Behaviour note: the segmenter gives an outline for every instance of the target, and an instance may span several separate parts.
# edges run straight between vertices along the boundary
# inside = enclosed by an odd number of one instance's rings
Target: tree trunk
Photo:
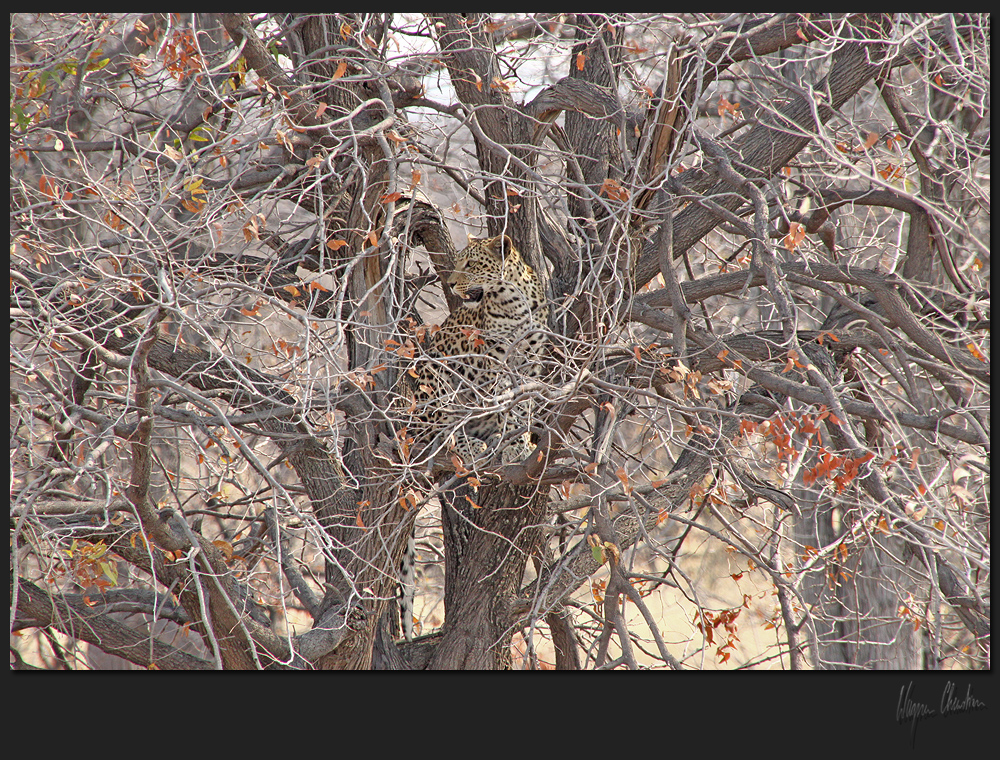
[[[512,603],[524,576],[526,561],[539,550],[547,498],[544,490],[532,486],[516,487],[501,484],[480,489],[478,494],[465,485],[445,493],[443,498],[442,519],[446,550],[445,627],[440,644],[429,666],[433,669],[505,669],[511,667]]]

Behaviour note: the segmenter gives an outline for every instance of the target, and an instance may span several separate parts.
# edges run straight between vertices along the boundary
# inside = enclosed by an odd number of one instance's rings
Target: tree
[[[104,655],[155,668],[539,668],[759,666],[797,668],[989,667],[989,16],[955,14],[599,15],[371,14],[13,15],[11,23],[11,616],[15,667],[105,667]],[[413,440],[398,413],[398,386],[432,326],[460,302],[446,281],[465,234],[507,235],[544,281],[551,304],[546,367],[468,414],[531,408],[532,452],[521,462],[470,465],[443,446]],[[417,529],[420,636],[407,641],[394,619],[401,561]]]

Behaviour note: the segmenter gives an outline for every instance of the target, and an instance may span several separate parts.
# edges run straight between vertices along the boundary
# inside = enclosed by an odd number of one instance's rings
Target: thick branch
[[[832,70],[825,81],[815,88],[811,101],[795,95],[791,102],[775,113],[762,116],[757,124],[733,146],[743,165],[758,172],[761,178],[769,178],[807,145],[823,124],[830,120],[843,105],[887,66],[884,61],[879,61],[878,49],[872,45],[883,33],[876,24],[867,24],[858,30],[861,37],[844,45],[834,53]],[[674,221],[674,257],[679,256],[718,225],[717,216],[692,204],[677,214]],[[725,180],[714,183],[711,175],[705,174],[687,184],[709,197],[718,197],[718,203],[731,211],[745,204],[745,198],[732,196],[730,184]],[[656,243],[651,241],[645,246],[637,266],[635,280],[636,291],[659,272],[659,258]]]
[[[109,654],[115,655],[141,666],[175,670],[212,670],[212,663],[145,636],[141,635],[99,611],[86,605],[83,601],[71,601],[59,594],[50,594],[29,581],[19,578],[17,617],[32,621],[37,627],[52,627],[70,636],[89,642]]]

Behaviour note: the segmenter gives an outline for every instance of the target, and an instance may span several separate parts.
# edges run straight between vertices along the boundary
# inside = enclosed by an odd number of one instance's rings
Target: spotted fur
[[[431,337],[421,359],[403,375],[409,384],[410,412],[413,427],[407,431],[419,442],[430,443],[436,435],[444,433],[453,451],[469,464],[483,455],[517,423],[525,424],[528,418],[518,414],[505,415],[482,411],[496,395],[512,388],[519,373],[537,378],[544,349],[548,307],[540,281],[532,268],[525,263],[508,237],[504,235],[482,240],[473,238],[468,246],[456,256],[455,268],[447,281],[464,300]],[[519,451],[504,449],[503,461],[513,461]]]

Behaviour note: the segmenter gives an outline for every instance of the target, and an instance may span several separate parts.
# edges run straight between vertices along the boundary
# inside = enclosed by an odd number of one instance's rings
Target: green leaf
[[[10,109],[11,113],[11,120],[15,122],[20,130],[24,130],[30,122],[30,117],[24,114],[22,106],[19,104],[13,104]]]
[[[113,585],[118,585],[118,571],[116,563],[110,562],[100,562],[99,566],[104,575],[110,580]]]

